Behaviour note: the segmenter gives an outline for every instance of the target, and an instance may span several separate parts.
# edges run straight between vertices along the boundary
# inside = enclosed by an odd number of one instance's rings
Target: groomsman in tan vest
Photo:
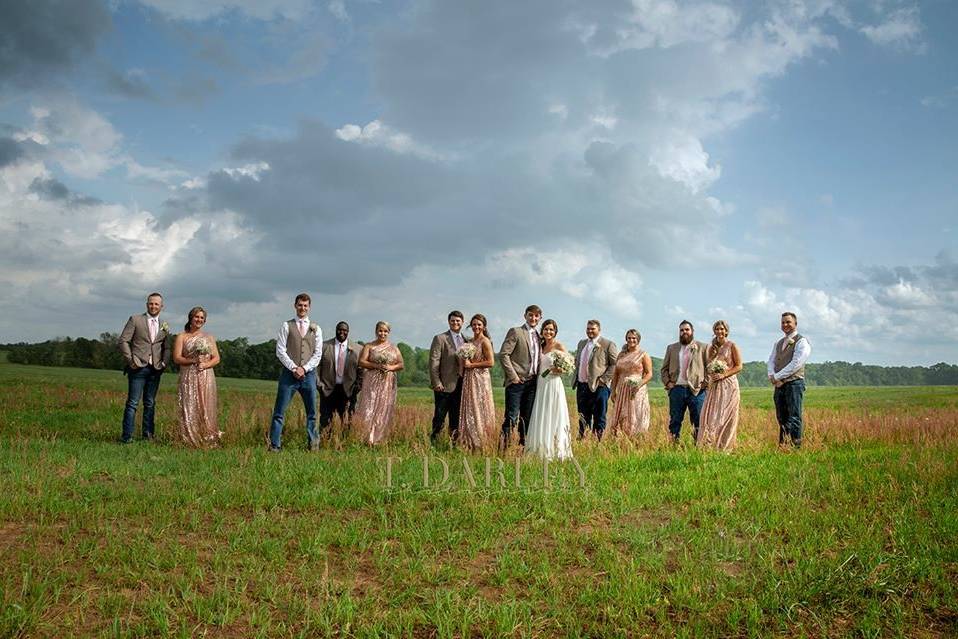
[[[579,342],[576,351],[576,363],[572,386],[576,391],[576,400],[579,417],[579,439],[583,438],[587,427],[601,440],[606,424],[606,416],[611,386],[611,381],[618,355],[617,345],[600,335],[601,325],[597,319],[589,319],[586,328],[586,338]]]
[[[505,398],[505,413],[500,444],[501,450],[510,446],[512,429],[517,428],[519,435],[519,445],[524,446],[526,433],[535,398],[541,351],[540,335],[536,329],[542,315],[542,309],[536,305],[529,305],[524,312],[525,323],[521,326],[510,328],[507,333],[500,349],[500,363],[504,372]]]
[[[351,420],[361,384],[360,368],[358,364],[361,347],[356,343],[348,340],[349,326],[344,320],[336,324],[335,337],[322,343],[322,352],[317,381],[320,398],[320,412],[319,431],[320,435],[331,422],[334,413],[338,414],[342,423],[348,423],[347,415]]]
[[[147,297],[146,313],[130,316],[119,337],[119,349],[126,363],[124,371],[128,378],[128,395],[125,406],[120,443],[131,443],[134,434],[136,409],[142,396],[143,401],[142,436],[144,440],[153,440],[155,436],[155,399],[162,374],[168,362],[169,353],[167,342],[169,325],[158,316],[163,308],[163,299],[160,293],[154,292]]]
[[[661,379],[669,396],[669,406],[670,414],[669,431],[673,442],[678,442],[684,415],[687,408],[693,429],[693,442],[697,439],[701,409],[705,401],[707,381],[706,370],[706,344],[694,340],[694,328],[690,321],[684,320],[679,324],[679,341],[668,346],[661,368]]]
[[[306,416],[307,446],[309,450],[318,450],[319,443],[316,427],[316,401],[317,393],[316,370],[321,358],[322,340],[322,329],[308,317],[312,300],[308,294],[302,293],[295,297],[294,306],[297,316],[281,325],[276,342],[276,355],[283,367],[278,383],[278,387],[270,431],[270,451],[276,452],[280,450],[285,411],[294,394],[298,392],[303,399]]]
[[[774,346],[767,362],[767,370],[769,381],[774,387],[773,398],[776,410],[776,416],[780,427],[779,436],[779,445],[786,448],[789,440],[794,448],[800,448],[803,436],[803,398],[805,390],[805,364],[811,352],[811,347],[807,339],[798,333],[796,313],[786,312],[781,315],[781,329],[784,335]]]
[[[461,311],[453,310],[447,316],[449,330],[434,336],[430,348],[429,360],[430,366],[430,383],[434,392],[434,413],[430,438],[434,444],[448,415],[449,433],[451,441],[457,440],[462,392],[462,378],[460,372],[460,363],[456,352],[466,343],[461,333],[464,317]]]

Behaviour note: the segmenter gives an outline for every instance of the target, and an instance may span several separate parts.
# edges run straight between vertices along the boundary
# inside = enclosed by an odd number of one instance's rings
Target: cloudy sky
[[[339,318],[351,322],[354,336],[369,339],[376,319],[390,319],[395,340],[426,346],[451,308],[487,314],[496,342],[532,302],[558,321],[561,339],[574,344],[591,316],[618,342],[629,326],[643,332],[643,346],[659,356],[687,317],[705,338],[714,319],[725,318],[748,360],[766,358],[782,310],[794,310],[814,347],[813,359],[913,365],[958,359],[958,2],[790,0],[764,2],[489,0],[483,2],[338,0],[13,0],[0,3],[0,342],[116,332],[154,288],[166,294],[166,317],[178,323],[192,305],[206,306],[216,336],[272,338],[301,289],[314,295],[314,318],[328,332]]]

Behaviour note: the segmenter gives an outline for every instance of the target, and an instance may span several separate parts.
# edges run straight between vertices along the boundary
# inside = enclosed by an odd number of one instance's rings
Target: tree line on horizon
[[[931,366],[884,366],[838,361],[806,364],[806,381],[809,385],[828,386],[889,386],[958,385],[958,366],[942,362]],[[38,343],[21,343],[0,345],[0,350],[7,352],[9,363],[115,370],[123,370],[124,359],[118,350],[118,333],[102,333],[97,339],[61,337]],[[275,355],[275,339],[252,345],[245,336],[229,340],[217,340],[222,361],[216,368],[217,375],[222,377],[245,378],[273,380],[279,375],[280,367]],[[397,346],[403,355],[406,368],[398,374],[398,385],[409,387],[429,387],[429,350],[400,342]],[[746,362],[739,378],[741,385],[747,387],[768,386],[765,362]],[[658,376],[661,358],[652,357],[655,372],[650,386],[661,386]],[[492,384],[502,386],[503,376],[501,367],[495,366],[492,370]],[[173,372],[177,367],[171,363]]]

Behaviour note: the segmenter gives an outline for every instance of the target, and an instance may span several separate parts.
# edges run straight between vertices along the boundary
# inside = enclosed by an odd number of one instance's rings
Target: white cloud
[[[708,165],[710,158],[698,139],[689,135],[677,134],[653,148],[649,161],[659,171],[660,175],[685,184],[694,194],[705,189],[721,176],[721,167],[717,165],[713,166]]]
[[[888,15],[884,21],[876,25],[867,25],[859,29],[871,42],[881,46],[889,46],[904,51],[922,53],[928,50],[922,36],[923,31],[918,6],[897,9]]]
[[[544,288],[556,288],[571,297],[624,316],[638,317],[642,310],[637,296],[643,283],[639,274],[620,265],[610,258],[605,247],[592,243],[576,243],[568,242],[565,246],[546,250],[529,247],[508,249],[491,254],[486,259],[485,268],[491,277],[502,278],[511,282],[522,283]]]
[[[250,163],[237,167],[226,167],[222,169],[222,172],[234,179],[241,178],[247,178],[256,182],[260,181],[262,174],[270,170],[270,165],[266,162],[261,161],[259,162]]]
[[[327,6],[331,14],[338,20],[345,23],[350,22],[350,17],[347,11],[344,0],[331,0]]]
[[[335,136],[344,141],[383,147],[400,154],[411,154],[428,159],[439,159],[439,155],[427,147],[414,141],[408,134],[397,131],[376,119],[361,127],[354,124],[347,124],[335,131]]]

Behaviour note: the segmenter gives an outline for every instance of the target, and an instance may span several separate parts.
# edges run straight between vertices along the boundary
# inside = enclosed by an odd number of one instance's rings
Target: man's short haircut
[[[593,325],[600,329],[601,329],[601,324],[599,320],[595,319],[591,319],[587,321],[587,326],[589,325]]]
[[[301,293],[296,296],[296,297],[294,301],[294,304],[299,302],[301,301],[305,301],[311,305],[311,300],[310,296],[306,293]]]
[[[688,325],[694,332],[694,327],[692,323],[687,320],[683,320],[678,324],[679,328],[680,328],[684,325]]]
[[[147,300],[148,300],[153,297],[158,297],[162,299],[163,299],[163,297],[161,293],[157,292],[152,292],[147,296]]]
[[[347,322],[345,321],[341,321],[336,324],[336,329],[337,331],[340,327],[344,327],[348,330],[349,330],[349,326]]]
[[[542,314],[542,309],[538,306],[534,304],[528,306],[525,310],[524,314],[527,314],[531,312],[535,313]]]
[[[797,325],[797,315],[794,313],[790,311],[785,311],[787,312],[782,313],[782,317],[790,316],[796,323]]]
[[[462,312],[458,310],[454,310],[449,313],[447,317],[447,321],[452,319],[454,317],[458,317],[459,319],[464,321],[464,316]]]

